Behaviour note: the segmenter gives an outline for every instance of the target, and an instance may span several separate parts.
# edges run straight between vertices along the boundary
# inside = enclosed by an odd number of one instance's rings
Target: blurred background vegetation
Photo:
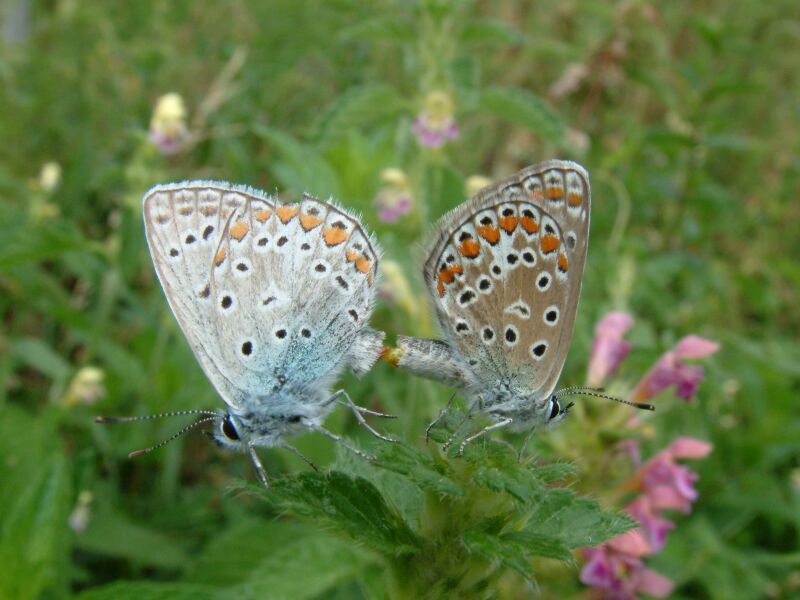
[[[4,0],[0,81],[0,595],[8,598],[171,597],[384,598],[380,564],[366,549],[311,521],[286,517],[258,495],[230,493],[232,482],[253,478],[247,458],[219,453],[202,435],[189,435],[142,460],[126,461],[125,454],[166,437],[180,425],[173,421],[102,429],[91,422],[94,414],[134,414],[220,406],[165,304],[145,247],[139,198],[154,183],[203,177],[245,183],[290,198],[308,191],[358,209],[380,239],[391,265],[373,325],[390,333],[435,335],[412,248],[437,216],[466,199],[468,176],[502,178],[529,164],[553,157],[579,160],[593,175],[592,236],[576,333],[561,385],[583,384],[595,322],[612,308],[634,315],[633,352],[616,381],[624,390],[682,336],[693,332],[721,343],[691,404],[664,393],[640,441],[648,457],[681,434],[711,441],[715,451],[696,463],[700,499],[650,564],[676,582],[675,598],[787,598],[800,596],[800,55],[800,5],[795,0],[670,2],[593,0],[361,2],[355,0],[83,3],[76,0]],[[445,387],[413,380],[379,364],[364,380],[345,379],[352,398],[401,416],[386,428],[421,449],[423,428],[448,398]],[[608,404],[590,401],[548,440],[537,440],[531,451],[537,460],[591,464]],[[483,595],[565,597],[587,593],[577,580],[580,563],[556,567],[533,560],[539,588],[526,587],[513,572]],[[436,91],[460,135],[437,149],[420,145],[411,128]],[[273,477],[304,471],[304,465],[282,451],[266,451],[263,458]],[[156,104],[167,93],[179,94],[168,140],[159,137]],[[336,455],[329,442],[311,434],[297,442],[319,464],[329,465]],[[396,216],[379,212],[398,182],[412,202]],[[365,444],[371,444],[348,415],[334,414],[330,426]],[[607,493],[578,480],[573,485],[602,500]]]

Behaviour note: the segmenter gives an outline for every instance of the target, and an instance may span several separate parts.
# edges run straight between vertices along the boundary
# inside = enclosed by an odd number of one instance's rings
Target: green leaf
[[[44,464],[40,464],[26,474],[25,484],[15,489],[15,501],[9,506],[3,506],[3,520],[0,529],[0,598],[31,599],[36,598],[56,581],[59,575],[57,570],[65,560],[67,519],[69,511],[69,482],[66,459],[58,452],[52,455]],[[8,485],[9,479],[4,479],[4,485]]]
[[[525,530],[503,534],[500,539],[507,544],[512,544],[516,546],[520,552],[530,557],[537,556],[557,559],[563,561],[569,561],[573,558],[569,548],[563,540],[555,537]]]
[[[460,41],[465,44],[508,44],[515,45],[523,43],[525,39],[521,33],[510,25],[502,21],[487,19],[475,19],[467,22],[462,29],[459,35]]]
[[[183,583],[168,583],[146,582],[128,582],[116,583],[84,592],[78,596],[79,600],[211,600],[219,597],[215,589],[209,587]]]
[[[24,365],[34,369],[54,380],[63,380],[67,378],[72,370],[70,363],[49,346],[44,340],[30,337],[14,338],[9,341],[10,352]]]
[[[370,564],[375,562],[375,558],[348,541],[313,530],[290,538],[285,536],[285,543],[274,545],[257,556],[261,562],[241,582],[225,591],[224,596],[241,600],[259,600],[263,598],[281,598],[296,600],[318,597],[337,585],[355,578]],[[267,534],[263,541],[272,542],[270,535],[284,525],[278,523],[276,527],[259,527],[251,530],[250,535]],[[229,550],[236,556],[242,555],[241,547],[230,546]],[[218,570],[220,565],[208,564],[210,569]],[[298,526],[289,526],[289,530],[299,531]]]
[[[50,413],[44,411],[35,417],[13,404],[4,404],[0,421],[0,529],[0,598],[38,598],[47,590],[66,588],[66,568],[69,552],[67,521],[70,508],[70,477],[68,463],[61,450]]]
[[[603,511],[594,500],[576,496],[572,491],[565,489],[555,489],[550,491],[531,516],[525,528],[526,532],[537,535],[553,537],[561,541],[566,548],[572,549],[596,546],[637,526],[638,523],[626,515]]]
[[[6,208],[0,208],[0,237],[4,241],[0,246],[0,270],[17,267],[23,264],[57,258],[67,252],[79,250],[86,250],[90,249],[90,244],[69,226],[59,222],[59,224],[37,224],[37,226],[28,226],[19,220],[27,217],[18,211]]]
[[[83,550],[98,554],[127,560],[137,565],[174,569],[180,569],[188,562],[188,556],[181,546],[164,534],[131,521],[127,516],[117,512],[100,500],[92,513],[87,530],[78,536],[76,545]]]
[[[577,469],[575,465],[570,463],[551,463],[553,464],[539,466],[535,467],[535,475],[544,482],[550,483],[548,482],[560,481],[570,476],[575,474]]]
[[[474,530],[466,530],[461,538],[469,550],[492,561],[498,561],[506,567],[514,570],[527,579],[532,580],[533,576],[532,569],[525,553],[520,551],[518,544],[505,541],[497,537]]]
[[[203,553],[187,570],[184,581],[227,588],[226,594],[240,598],[282,597],[291,598],[304,598],[318,595],[343,582],[358,575],[376,560],[374,556],[349,542],[320,531],[316,525],[309,526],[285,521],[269,521],[247,518],[226,530],[208,544]]]
[[[423,195],[419,206],[429,211],[431,218],[435,218],[454,207],[464,202],[467,198],[464,179],[457,171],[445,165],[431,164],[424,170],[422,185]]]
[[[364,20],[357,24],[339,32],[338,36],[340,40],[361,42],[366,41],[374,41],[398,43],[414,43],[416,39],[416,32],[412,24],[396,15],[382,16]]]
[[[318,140],[320,147],[328,148],[342,138],[348,135],[353,131],[378,120],[392,116],[403,110],[408,109],[407,102],[402,99],[392,87],[382,84],[369,84],[354,87],[339,95],[320,116],[315,125],[312,137]]]
[[[550,107],[538,96],[526,90],[518,89],[503,89],[493,88],[485,91],[481,96],[479,104],[482,109],[499,117],[527,128],[546,140],[557,143],[563,139],[566,130],[566,126],[560,115]]]
[[[478,467],[473,478],[474,484],[491,490],[495,492],[504,492],[510,494],[518,501],[526,504],[535,503],[541,499],[544,488],[542,482],[537,480],[529,471],[518,469],[508,470],[486,465]]]
[[[281,479],[275,482],[270,490],[264,494],[264,499],[277,509],[291,512],[310,518],[351,536],[366,545],[384,554],[399,555],[412,551],[419,545],[419,540],[398,512],[386,502],[372,483],[362,477],[352,477],[337,471],[326,473],[303,473],[295,477]]]
[[[254,129],[256,134],[268,141],[282,159],[271,165],[271,169],[275,175],[288,190],[296,194],[309,193],[324,199],[339,196],[339,187],[338,176],[328,162],[312,147],[299,141],[288,133],[262,125],[256,125]]]
[[[447,469],[444,464],[436,463],[431,456],[411,447],[401,443],[395,444],[385,444],[380,447],[378,455],[379,459],[375,466],[403,475],[409,479],[420,488],[442,494],[457,496],[464,496],[464,490],[452,479],[447,474]]]

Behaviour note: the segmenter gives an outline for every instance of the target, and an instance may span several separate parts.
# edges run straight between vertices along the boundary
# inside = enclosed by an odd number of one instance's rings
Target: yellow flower
[[[104,373],[101,369],[91,366],[87,366],[81,368],[73,378],[63,398],[63,403],[67,406],[73,406],[79,403],[84,404],[93,404],[105,395],[106,391],[104,387]]]
[[[69,527],[76,533],[81,534],[87,529],[91,515],[91,505],[93,501],[93,493],[88,490],[82,490],[79,494],[76,504],[68,519]]]
[[[387,168],[382,170],[380,176],[382,183],[398,188],[405,191],[410,191],[410,183],[405,173],[400,168]]]
[[[412,129],[417,138],[420,145],[433,148],[442,147],[447,141],[459,138],[460,132],[453,116],[454,106],[452,98],[446,93],[442,91],[432,91],[425,97],[423,111],[418,115],[413,124]]]
[[[62,172],[61,166],[57,162],[50,161],[43,165],[40,171],[38,182],[40,187],[44,192],[49,193],[53,192],[58,186],[60,184]]]
[[[472,175],[466,179],[466,186],[467,196],[471,198],[484,188],[492,184],[492,180],[482,175]]]
[[[403,171],[397,168],[386,168],[381,173],[381,180],[383,184],[373,203],[378,210],[378,217],[381,221],[389,223],[394,222],[411,211],[413,204],[412,188],[407,176]]]
[[[186,117],[187,113],[183,99],[178,93],[168,93],[158,99],[150,124],[150,141],[165,155],[175,154],[186,146],[190,138],[190,133],[186,124]]]

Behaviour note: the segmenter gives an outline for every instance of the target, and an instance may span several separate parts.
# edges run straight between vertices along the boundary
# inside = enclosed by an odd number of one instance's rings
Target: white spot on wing
[[[504,309],[504,313],[515,315],[522,319],[529,319],[531,315],[531,310],[529,305],[521,298],[515,302],[509,305]]]

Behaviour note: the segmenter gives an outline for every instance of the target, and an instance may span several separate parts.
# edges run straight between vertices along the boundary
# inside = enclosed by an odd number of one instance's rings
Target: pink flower
[[[437,148],[443,146],[447,141],[456,139],[460,136],[460,131],[456,123],[451,119],[441,123],[436,123],[424,113],[415,119],[412,129],[417,138],[420,145],[432,148]]]
[[[412,188],[407,176],[402,170],[395,168],[386,168],[381,173],[382,186],[374,200],[374,204],[378,211],[378,217],[382,222],[393,223],[410,212],[413,205]]]
[[[634,465],[638,467],[641,463],[641,452],[638,440],[634,438],[628,438],[617,443],[617,448],[629,454]]]
[[[412,201],[411,197],[407,195],[395,196],[390,198],[383,194],[379,194],[375,202],[378,209],[378,217],[382,222],[389,223],[393,223],[410,212],[412,205]]]
[[[629,314],[622,312],[610,312],[599,321],[595,328],[595,337],[588,369],[588,386],[600,386],[606,378],[614,373],[627,356],[631,349],[631,344],[623,339],[624,334],[633,326],[633,319]]]
[[[705,456],[713,449],[711,444],[690,438],[684,437],[676,440],[667,448],[650,459],[639,471],[636,476],[652,510],[675,509],[689,514],[692,504],[699,497],[694,485],[699,476],[675,460],[679,458],[700,458]]]
[[[412,129],[420,145],[431,148],[437,148],[442,146],[448,141],[457,139],[461,133],[453,117],[453,101],[449,95],[441,91],[435,91],[428,94],[424,101],[424,108],[414,121]]]
[[[606,542],[607,546],[618,553],[633,557],[640,558],[653,553],[651,546],[641,530],[637,528],[628,531]]]
[[[720,348],[718,343],[697,336],[692,335],[682,338],[674,349],[664,354],[640,381],[632,392],[631,399],[635,401],[642,401],[653,397],[672,385],[676,385],[676,393],[679,397],[689,400],[694,396],[700,383],[704,377],[704,370],[702,366],[688,365],[681,361],[688,359],[696,359],[705,357],[715,353]]]
[[[692,459],[705,457],[712,451],[713,447],[711,443],[685,436],[675,439],[672,443],[666,450],[673,458],[688,458]]]
[[[649,545],[653,553],[657,553],[661,551],[666,543],[667,533],[676,526],[674,523],[662,518],[656,512],[649,499],[645,494],[636,498],[627,508],[627,512],[641,524],[641,530]]]
[[[624,600],[634,600],[638,598],[637,593],[658,597],[668,596],[674,587],[672,581],[660,574],[643,566],[643,558],[662,550],[665,545],[667,533],[676,525],[662,517],[660,510],[673,508],[689,512],[698,495],[692,485],[698,476],[675,461],[680,458],[702,458],[712,450],[712,444],[683,436],[673,441],[669,447],[659,453],[639,469],[635,477],[643,493],[627,506],[627,512],[640,523],[640,527],[613,538],[597,548],[584,549],[583,554],[587,561],[579,576],[582,583],[600,590],[603,599]],[[638,453],[638,444],[632,444]]]
[[[634,600],[638,598],[637,591],[656,597],[665,597],[671,593],[673,585],[669,579],[658,573],[645,567],[641,559],[617,550],[609,543],[596,548],[583,549],[583,554],[587,561],[580,574],[580,581],[586,585],[602,590],[602,597],[607,600]]]

